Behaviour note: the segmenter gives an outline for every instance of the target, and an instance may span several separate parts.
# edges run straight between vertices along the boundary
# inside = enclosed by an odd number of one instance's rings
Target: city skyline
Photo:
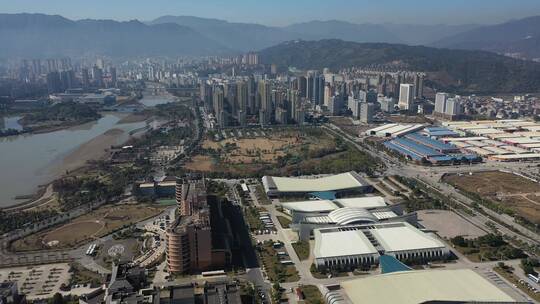
[[[72,19],[110,19],[123,21],[136,19],[143,21],[149,21],[164,15],[179,15],[219,19],[234,22],[256,23],[271,26],[282,26],[314,20],[341,20],[356,23],[428,24],[493,24],[540,14],[540,7],[536,0],[520,0],[518,6],[514,1],[504,0],[496,1],[479,0],[469,1],[461,0],[445,3],[423,0],[417,0],[413,5],[395,0],[384,0],[380,2],[340,0],[330,2],[301,0],[291,3],[280,0],[266,3],[246,0],[223,1],[213,0],[203,2],[160,0],[151,2],[118,0],[113,3],[100,0],[91,2],[79,1],[55,0],[45,2],[34,0],[23,0],[3,4],[3,13],[32,13],[57,14]],[[341,11],[340,7],[348,7]]]

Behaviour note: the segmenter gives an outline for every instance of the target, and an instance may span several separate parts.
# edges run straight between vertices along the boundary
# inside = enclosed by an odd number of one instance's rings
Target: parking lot
[[[17,282],[19,292],[26,295],[28,300],[46,299],[52,297],[55,293],[60,292],[60,288],[62,284],[68,285],[71,275],[69,272],[69,265],[65,263],[60,264],[52,264],[36,266],[0,269],[0,282],[9,281]]]

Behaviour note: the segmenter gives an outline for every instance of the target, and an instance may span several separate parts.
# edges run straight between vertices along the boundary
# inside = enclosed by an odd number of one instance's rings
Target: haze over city
[[[494,0],[466,0],[444,1],[417,0],[412,3],[396,0],[371,1],[367,0],[336,0],[332,1],[316,0],[305,0],[289,1],[283,0],[267,1],[237,0],[223,1],[219,0],[197,1],[158,0],[154,1],[106,0],[87,1],[53,0],[44,1],[36,0],[20,0],[16,1],[3,1],[2,6],[2,13],[19,13],[24,12],[35,13],[58,14],[73,19],[109,19],[126,21],[134,19],[143,20],[151,20],[164,15],[188,15],[201,17],[222,19],[232,22],[245,22],[276,26],[282,26],[314,20],[342,20],[356,23],[439,24],[491,24],[540,14],[538,2],[534,0]]]
[[[540,303],[540,1],[432,0],[314,0],[276,1],[160,0],[150,1],[106,0],[4,0],[0,7],[0,304],[297,304]]]

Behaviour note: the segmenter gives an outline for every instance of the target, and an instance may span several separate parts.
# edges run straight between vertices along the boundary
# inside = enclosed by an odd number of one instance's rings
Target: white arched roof
[[[364,208],[347,207],[345,208],[341,208],[333,211],[328,214],[328,217],[335,223],[341,225],[347,225],[362,222],[376,222],[379,220],[375,216]]]

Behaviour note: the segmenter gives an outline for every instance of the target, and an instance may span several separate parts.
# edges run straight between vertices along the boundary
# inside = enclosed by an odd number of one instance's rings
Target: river
[[[110,146],[121,144],[129,139],[129,132],[146,126],[147,122],[119,123],[122,118],[130,114],[122,113],[106,112],[99,120],[63,130],[40,134],[27,134],[0,138],[0,207],[6,207],[22,202],[15,197],[30,195],[36,192],[38,186],[46,184],[61,176],[68,170],[76,169],[89,160],[101,157]],[[152,96],[139,101],[146,106],[152,106],[172,101],[168,96]],[[4,124],[8,125],[4,118]]]
[[[6,130],[11,129],[21,131],[23,128],[21,124],[19,122],[19,118],[20,120],[21,116],[9,116],[5,117],[0,117],[0,130]]]

